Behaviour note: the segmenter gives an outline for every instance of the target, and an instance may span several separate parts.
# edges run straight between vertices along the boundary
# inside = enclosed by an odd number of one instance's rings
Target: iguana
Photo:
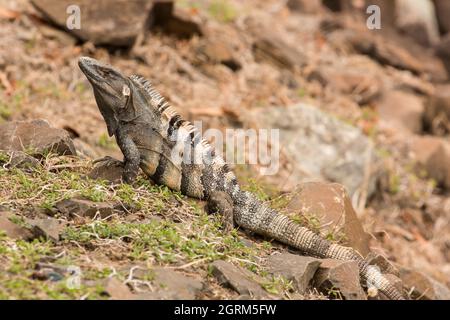
[[[217,155],[211,145],[200,137],[200,132],[191,123],[183,119],[153,87],[150,82],[141,77],[134,75],[127,77],[111,66],[88,57],[80,57],[79,66],[92,86],[97,105],[106,123],[108,134],[115,137],[118,145],[124,156],[123,182],[132,183],[137,176],[139,168],[156,183],[165,185],[190,197],[208,200],[208,207],[216,207],[219,212],[227,213],[228,229],[233,221],[239,226],[252,232],[277,240],[312,256],[345,260],[353,260],[357,262],[361,277],[391,299],[403,299],[402,294],[380,273],[376,267],[368,264],[361,255],[351,248],[327,241],[317,234],[293,221],[286,216],[278,213],[259,200],[251,193],[240,189],[235,176],[223,159]]]

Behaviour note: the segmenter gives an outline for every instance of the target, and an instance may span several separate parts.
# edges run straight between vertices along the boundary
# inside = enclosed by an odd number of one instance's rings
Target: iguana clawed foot
[[[217,213],[221,215],[222,219],[222,226],[225,233],[229,232],[234,228],[233,209],[233,203],[231,197],[226,193],[222,191],[213,191],[207,201],[206,211],[210,214]]]

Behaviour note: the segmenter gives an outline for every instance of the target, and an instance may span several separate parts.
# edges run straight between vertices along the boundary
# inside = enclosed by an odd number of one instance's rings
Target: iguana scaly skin
[[[226,206],[220,204],[220,194],[225,195],[233,205],[232,218],[237,225],[255,233],[275,239],[315,257],[357,261],[361,277],[391,299],[403,299],[402,295],[375,267],[370,265],[353,249],[329,242],[310,230],[299,225],[287,217],[278,213],[257,199],[252,193],[241,190],[233,173],[221,157],[215,154],[213,148],[205,141],[201,139],[199,131],[187,121],[183,120],[156,90],[144,79],[138,76],[126,77],[110,66],[87,57],[81,57],[78,64],[91,84],[98,107],[105,120],[109,135],[114,136],[124,156],[124,165],[123,182],[132,183],[138,174],[139,167],[156,183],[165,185],[188,196],[203,199],[216,199],[216,205],[226,211]]]

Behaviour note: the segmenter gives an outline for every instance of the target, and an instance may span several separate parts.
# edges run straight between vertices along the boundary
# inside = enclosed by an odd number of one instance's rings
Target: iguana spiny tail
[[[353,249],[329,242],[308,229],[299,225],[287,217],[278,213],[259,201],[254,195],[240,189],[235,176],[221,157],[215,154],[213,149],[201,136],[199,131],[187,121],[183,120],[158,92],[143,78],[136,76],[126,77],[110,66],[101,63],[92,58],[82,57],[79,61],[79,66],[91,84],[98,107],[105,120],[109,135],[114,136],[124,156],[124,167],[123,180],[128,183],[133,182],[138,173],[139,167],[156,183],[165,185],[188,196],[203,199],[208,199],[221,192],[229,196],[233,206],[233,217],[236,224],[255,233],[275,239],[315,257],[357,261],[362,278],[392,299],[403,299],[402,294],[373,266],[369,266],[365,260]]]

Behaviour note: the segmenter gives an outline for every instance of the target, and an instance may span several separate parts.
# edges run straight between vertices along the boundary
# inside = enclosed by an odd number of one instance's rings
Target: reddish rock
[[[62,129],[52,128],[46,120],[33,120],[31,121],[23,121],[9,122],[0,126],[0,150],[11,151],[25,151],[35,156],[41,156],[49,152],[55,153],[59,155],[76,155],[76,151],[72,141],[68,132]]]
[[[154,292],[147,292],[135,295],[133,299],[144,300],[195,300],[204,288],[204,283],[198,278],[190,276],[186,276],[169,268],[155,268],[150,270],[151,274],[153,288]],[[140,279],[139,272],[135,272],[135,278]]]
[[[446,0],[433,0],[435,7],[438,21],[440,29],[443,33],[447,33],[450,32],[450,1]]]
[[[426,125],[430,132],[436,135],[442,136],[450,133],[450,85],[436,85],[436,89],[433,95],[429,99],[426,105],[424,120]]]
[[[212,269],[212,273],[216,278],[220,284],[228,287],[234,290],[240,294],[249,296],[255,298],[259,299],[268,297],[267,293],[255,279],[259,278],[247,270],[243,269],[223,260],[219,260],[212,263],[211,265]]]
[[[417,165],[419,171],[425,170],[429,177],[435,180],[439,184],[446,188],[450,188],[450,146],[444,139],[431,136],[414,136],[409,142],[409,149],[415,157],[418,167]]]
[[[291,11],[296,12],[308,14],[318,13],[322,11],[322,5],[321,0],[288,0],[286,5]]]
[[[408,291],[412,290],[411,299],[431,300],[450,300],[450,290],[445,285],[422,273],[414,270],[403,268],[400,271],[400,277]]]
[[[320,260],[318,259],[287,253],[273,255],[268,258],[267,265],[270,272],[276,275],[280,275],[289,281],[292,281],[293,285],[298,292],[303,294],[309,286],[309,284],[320,264]]]
[[[330,233],[342,239],[347,245],[352,247],[365,257],[369,252],[369,236],[364,230],[353,208],[350,200],[345,189],[342,185],[335,183],[331,183],[309,182],[300,184],[294,192],[289,197],[290,199],[285,208],[287,212],[294,213],[299,215],[314,216],[320,223],[322,234]]]
[[[450,32],[444,36],[436,47],[436,53],[442,60],[446,68],[448,73],[450,73]]]
[[[419,43],[425,46],[435,45],[439,39],[439,33],[435,10],[433,2],[430,0],[396,0],[397,12],[397,16],[396,23],[399,29],[413,38]]]
[[[127,285],[120,281],[116,278],[115,277],[111,277],[106,280],[105,288],[105,292],[114,300],[129,300],[133,299],[133,295]]]
[[[423,129],[422,121],[425,108],[423,100],[419,96],[409,93],[397,90],[391,90],[383,94],[381,98],[376,104],[376,108],[382,121],[392,127],[414,133],[421,133]]]
[[[287,43],[279,36],[273,32],[266,30],[261,32],[256,36],[258,37],[253,45],[253,51],[256,61],[266,61],[280,68],[292,70],[303,66],[306,61],[306,57],[295,47]]]
[[[346,300],[366,300],[367,298],[360,284],[360,279],[358,266],[355,261],[342,261],[330,259],[324,259],[314,277],[314,285],[325,294],[333,298],[342,298]],[[338,292],[334,291],[338,289]]]
[[[12,222],[9,218],[13,216],[11,213],[7,212],[0,212],[0,232],[5,232],[6,236],[12,239],[18,239],[27,240],[32,239],[32,233],[27,229],[16,224]]]
[[[63,231],[65,227],[65,223],[63,223],[56,219],[50,218],[46,218],[42,219],[37,219],[29,221],[29,222],[33,228],[33,233],[36,238],[42,237],[45,239],[50,240],[54,242],[58,242]]]

